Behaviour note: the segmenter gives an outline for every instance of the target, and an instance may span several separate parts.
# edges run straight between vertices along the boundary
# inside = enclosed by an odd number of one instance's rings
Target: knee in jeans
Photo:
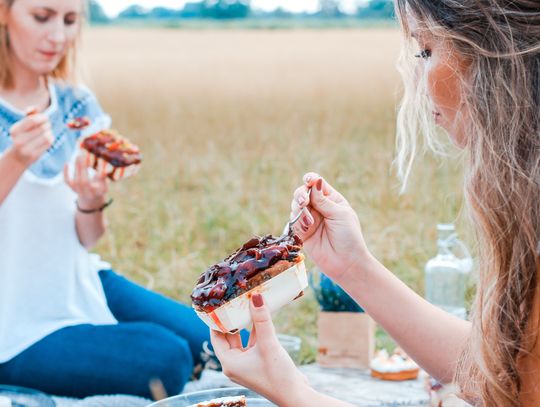
[[[163,383],[168,394],[173,395],[180,393],[192,374],[193,368],[193,358],[187,341],[171,333],[171,337],[166,342],[161,344],[160,361],[160,379]]]

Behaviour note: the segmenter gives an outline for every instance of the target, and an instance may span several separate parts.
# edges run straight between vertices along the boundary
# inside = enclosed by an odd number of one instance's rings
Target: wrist
[[[309,384],[304,381],[302,381],[290,387],[289,391],[279,392],[283,395],[283,399],[277,401],[278,407],[308,407],[317,405],[316,400],[316,395],[318,394]]]
[[[105,209],[112,204],[113,200],[112,198],[107,201],[105,199],[98,201],[86,202],[82,202],[78,199],[76,203],[77,210],[81,213],[86,214],[90,214],[101,213]]]
[[[6,159],[10,161],[10,167],[14,169],[12,170],[23,173],[32,163],[27,160],[24,160],[15,150],[12,146],[6,150],[5,155]]]
[[[378,262],[376,258],[370,253],[368,249],[364,247],[351,253],[351,257],[344,267],[344,272],[337,278],[335,282],[340,285],[344,282],[347,282],[354,278],[358,278],[363,279],[366,273],[371,269],[374,264]]]
[[[80,197],[80,195],[77,199],[77,202],[78,206],[84,209],[88,209],[89,210],[97,208],[101,206],[106,203],[106,197],[104,194],[103,196],[88,198]]]

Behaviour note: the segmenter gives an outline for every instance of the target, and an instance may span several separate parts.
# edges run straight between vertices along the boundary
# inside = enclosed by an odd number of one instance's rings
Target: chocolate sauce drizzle
[[[102,131],[102,132],[92,135],[83,140],[81,147],[98,157],[103,159],[115,167],[126,167],[135,164],[139,164],[142,159],[139,149],[134,145],[111,132],[107,131]]]
[[[248,288],[248,281],[261,272],[271,267],[280,260],[295,261],[298,257],[303,244],[302,240],[291,232],[288,236],[277,238],[270,235],[262,237],[254,237],[235,252],[221,262],[208,268],[200,277],[191,295],[193,303],[197,308],[206,312],[210,312],[232,299]]]

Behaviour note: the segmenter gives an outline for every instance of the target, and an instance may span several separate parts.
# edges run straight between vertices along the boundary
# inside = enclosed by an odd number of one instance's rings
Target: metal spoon
[[[295,217],[286,224],[284,229],[283,230],[282,234],[278,240],[280,240],[287,236],[292,228],[292,227],[300,218],[305,208],[303,208]],[[308,197],[309,198],[311,194],[311,188],[309,188],[307,193]]]

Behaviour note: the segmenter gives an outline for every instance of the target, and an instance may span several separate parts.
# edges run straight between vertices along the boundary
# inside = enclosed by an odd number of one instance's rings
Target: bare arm
[[[279,404],[280,407],[309,407],[314,406],[337,407],[353,407],[352,405],[346,402],[328,396],[317,392],[311,387],[306,385],[304,389],[299,389],[301,393],[298,398],[294,399],[287,397],[285,402]]]
[[[75,171],[73,179],[70,177],[67,165],[64,169],[64,177],[65,181],[77,195],[77,203],[79,208],[84,211],[78,210],[76,214],[76,228],[79,240],[84,247],[88,249],[94,247],[106,231],[107,225],[106,219],[103,211],[97,211],[105,202],[108,187],[106,177],[102,175],[89,176],[87,167],[83,157],[78,157],[75,164]],[[93,213],[83,213],[89,211]]]
[[[470,334],[471,324],[447,313],[426,301],[407,286],[373,257],[359,259],[363,272],[358,272],[360,265],[346,274],[348,278],[338,282],[399,344],[407,353],[429,373],[441,382],[447,383],[452,381],[458,359],[467,339]]]
[[[2,157],[0,157],[0,206],[1,206],[24,172],[27,167],[16,159],[12,149],[8,149]]]
[[[346,290],[404,349],[412,358],[437,379],[447,383],[453,379],[456,363],[470,333],[470,324],[455,317],[430,304],[409,288],[372,256],[363,239],[359,218],[344,197],[318,175],[310,172],[305,179],[305,185],[297,189],[292,206],[294,216],[304,207],[304,215],[298,223],[297,233],[305,240],[305,248],[309,255],[326,274]],[[307,195],[307,189],[311,188],[311,197]]]
[[[3,203],[18,181],[27,168],[41,156],[52,144],[53,138],[50,124],[46,115],[40,114],[35,114],[26,117],[12,126],[9,131],[13,141],[13,145],[7,149],[0,159],[0,205]]]
[[[94,247],[105,233],[107,228],[107,221],[103,212],[97,212],[90,214],[86,214],[78,211],[76,215],[76,228],[79,240],[86,249],[90,249]],[[83,203],[79,203],[83,209],[90,208],[99,208],[103,203],[98,204],[97,202],[91,206],[82,207]]]

